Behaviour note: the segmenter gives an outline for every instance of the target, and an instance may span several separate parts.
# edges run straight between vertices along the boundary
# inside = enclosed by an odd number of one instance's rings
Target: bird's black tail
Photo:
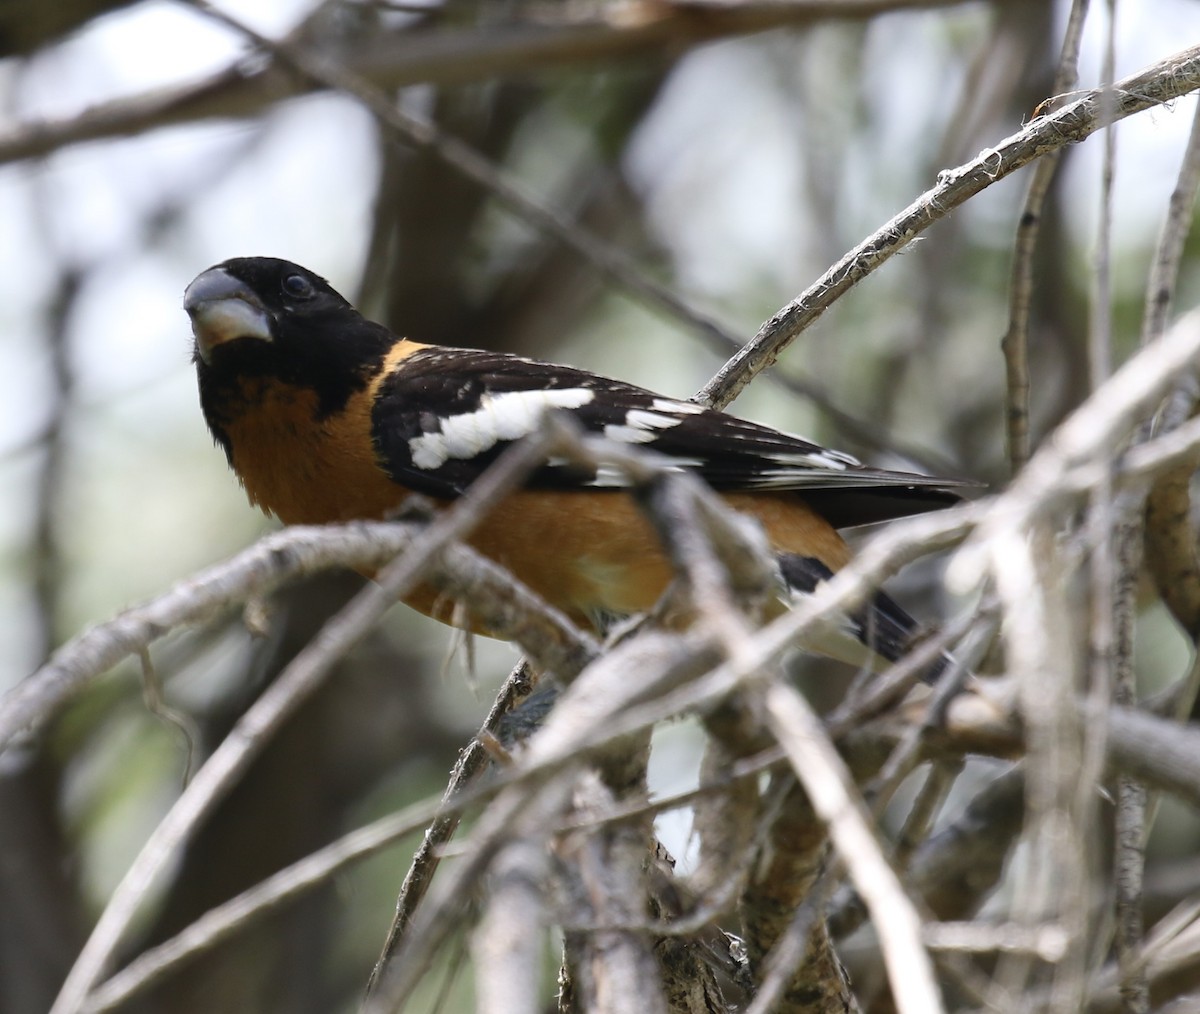
[[[831,633],[835,639],[840,634],[848,641],[857,642],[858,652],[841,649],[824,639],[815,646],[819,652],[856,664],[868,664],[870,653],[894,664],[911,650],[921,627],[893,598],[878,590],[867,604],[844,617],[844,627]],[[780,554],[779,561],[782,576],[790,591],[798,595],[812,594],[819,583],[833,577],[833,572],[818,559],[794,554]],[[945,653],[921,675],[925,682],[934,683],[952,660]]]

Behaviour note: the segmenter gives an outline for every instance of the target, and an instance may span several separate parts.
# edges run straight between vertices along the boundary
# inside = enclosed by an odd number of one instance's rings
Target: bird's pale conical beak
[[[250,338],[268,341],[273,340],[270,315],[256,294],[244,283],[220,268],[212,268],[200,274],[184,291],[184,308],[190,318],[199,356],[206,364],[210,361],[213,350],[218,346],[237,339]]]

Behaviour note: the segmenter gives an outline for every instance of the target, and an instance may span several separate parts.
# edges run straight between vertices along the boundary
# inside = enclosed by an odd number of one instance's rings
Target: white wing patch
[[[678,417],[641,409],[631,409],[626,412],[624,424],[606,424],[603,433],[607,439],[627,443],[639,444],[652,442],[657,438],[658,432],[679,425],[683,420]],[[655,399],[655,405],[663,403],[661,399]]]
[[[627,412],[626,417],[627,425],[643,429],[655,430],[668,429],[680,424],[682,420],[674,416],[640,409],[632,409]]]
[[[629,486],[628,477],[620,470],[613,466],[602,464],[598,466],[594,479],[588,485],[601,488],[623,488]]]
[[[610,440],[630,444],[637,444],[653,442],[658,436],[653,431],[631,427],[626,425],[606,424],[603,430],[604,437]]]
[[[695,414],[700,414],[706,411],[704,407],[691,402],[660,398],[654,398],[652,402],[652,408],[658,412],[682,415]]]
[[[583,388],[570,388],[558,390],[517,391],[483,395],[478,410],[441,419],[441,431],[422,434],[407,441],[414,466],[427,470],[437,469],[451,459],[468,460],[489,450],[499,442],[515,440],[527,435],[536,429],[543,414],[550,409],[574,409],[590,403],[595,397],[595,391]]]
[[[600,463],[593,478],[584,485],[601,488],[628,488],[631,483],[625,472],[615,466]],[[667,471],[678,472],[702,468],[704,461],[694,458],[670,457],[650,452],[645,456],[647,461]]]
[[[793,453],[771,453],[766,456],[779,465],[792,465],[802,468],[817,468],[844,471],[849,467],[859,467],[862,463],[851,455],[828,449],[820,448],[811,452]]]

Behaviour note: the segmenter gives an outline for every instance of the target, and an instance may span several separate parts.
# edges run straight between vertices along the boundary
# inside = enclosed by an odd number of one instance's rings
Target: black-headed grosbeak
[[[508,445],[534,430],[546,410],[568,412],[585,431],[645,449],[702,478],[731,505],[759,521],[779,558],[781,576],[792,592],[805,593],[845,564],[851,554],[836,529],[914,514],[958,502],[953,481],[866,467],[852,457],[735,417],[585,371],[505,354],[419,344],[364,318],[322,278],[293,263],[273,258],[234,258],[201,273],[186,290],[184,306],[192,321],[201,404],[208,424],[253,503],[291,525],[383,518],[414,491],[444,505],[461,494]],[[474,548],[506,567],[539,595],[578,621],[643,611],[653,606],[671,579],[671,568],[654,531],[626,491],[620,474],[550,464],[537,469],[523,488],[497,504],[468,539]],[[851,623],[856,636],[890,661],[901,655],[917,624],[881,592]],[[446,620],[450,612],[431,589],[421,587],[405,600],[421,612]]]

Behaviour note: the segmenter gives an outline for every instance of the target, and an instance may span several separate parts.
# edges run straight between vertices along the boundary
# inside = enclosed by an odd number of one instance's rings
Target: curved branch
[[[461,84],[529,73],[540,68],[671,54],[711,40],[834,18],[864,20],[889,11],[961,5],[965,0],[773,0],[733,4],[693,2],[628,5],[637,9],[581,17],[464,27],[398,31],[336,41],[355,55],[347,61],[347,69],[382,89],[391,90],[417,84]],[[274,103],[325,89],[321,82],[296,77],[287,67],[274,62],[264,67],[241,61],[201,81],[100,104],[71,119],[27,122],[0,137],[0,163],[40,157],[71,144],[130,136],[151,129],[218,118],[241,118],[259,115]]]
[[[700,394],[700,399],[721,408],[731,402],[756,375],[773,364],[786,347],[848,289],[882,265],[925,229],[979,192],[1048,153],[1084,139],[1105,124],[1167,102],[1200,88],[1200,45],[1179,52],[1117,83],[1111,109],[1103,107],[1102,90],[1091,91],[1055,112],[1035,118],[1026,127],[983,152],[968,164],[939,173],[937,184],[838,261],[808,289],[763,324],[755,338],[726,363]]]

